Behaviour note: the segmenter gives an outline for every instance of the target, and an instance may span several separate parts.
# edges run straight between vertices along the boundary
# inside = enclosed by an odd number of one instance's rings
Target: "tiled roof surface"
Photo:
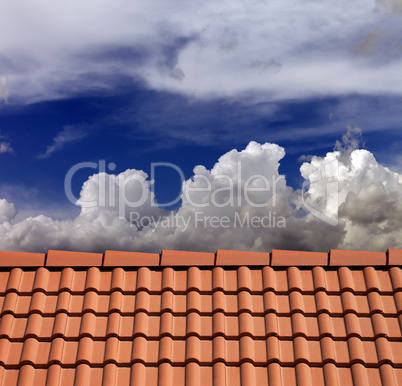
[[[328,253],[291,252],[274,250],[271,254],[217,250],[217,254],[167,251],[158,254],[108,251],[104,254],[51,251],[44,255],[0,251],[0,385],[208,385],[363,385],[402,385],[402,250],[390,250],[386,253],[335,251]]]

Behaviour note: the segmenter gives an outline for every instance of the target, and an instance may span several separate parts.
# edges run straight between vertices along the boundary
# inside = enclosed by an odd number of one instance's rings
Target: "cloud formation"
[[[52,144],[47,147],[46,151],[38,156],[38,158],[48,158],[54,153],[62,150],[66,147],[74,143],[78,142],[88,136],[89,132],[89,128],[85,125],[77,126],[68,125],[63,127],[63,129],[59,132],[58,132],[53,140]]]
[[[3,153],[14,153],[14,151],[10,144],[11,143],[5,142],[0,142],[0,154]]]
[[[388,248],[399,248],[402,235],[402,175],[393,172],[378,163],[371,152],[363,149],[353,149],[346,158],[340,149],[329,153],[324,157],[313,157],[300,168],[301,176],[310,182],[305,192],[292,189],[278,170],[286,151],[276,144],[251,142],[243,151],[233,150],[223,155],[210,170],[201,165],[195,167],[193,177],[183,182],[180,208],[168,211],[158,207],[152,188],[153,181],[142,170],[130,169],[118,174],[99,173],[92,176],[83,184],[80,195],[76,203],[81,209],[79,216],[69,220],[56,220],[44,215],[30,217],[18,222],[13,221],[17,213],[14,205],[3,199],[0,203],[0,249],[38,252],[50,249],[66,249],[86,251],[102,251],[110,249],[159,252],[163,249],[180,249],[200,251],[214,251],[219,248],[245,250],[268,251],[273,248],[324,251],[333,248],[342,248],[384,251]],[[336,191],[329,189],[335,181]],[[336,219],[336,225],[327,219]]]
[[[3,6],[0,16],[0,36],[7,37],[0,40],[0,72],[8,77],[11,100],[29,102],[69,97],[86,92],[102,92],[112,88],[123,78],[140,79],[150,88],[180,93],[201,99],[261,93],[271,100],[361,93],[370,95],[402,93],[402,82],[399,76],[402,58],[401,50],[395,46],[396,39],[402,35],[399,0],[364,1],[358,0],[352,3],[345,0],[323,4],[313,1],[301,2],[293,0],[245,3],[239,0],[218,2],[209,0],[198,3],[196,13],[192,4],[177,0],[174,5],[161,0],[146,2],[132,2],[105,0],[94,2],[89,0],[52,3],[40,0],[33,5],[27,0],[22,0],[16,5],[9,1]]]

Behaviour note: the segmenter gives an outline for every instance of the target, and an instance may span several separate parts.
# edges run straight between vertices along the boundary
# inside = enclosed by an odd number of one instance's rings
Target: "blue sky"
[[[398,178],[402,173],[401,141],[402,95],[402,9],[398,0],[338,2],[329,5],[314,1],[204,2],[195,6],[182,1],[164,2],[85,1],[53,4],[43,0],[34,3],[4,1],[0,7],[0,197],[0,221],[1,249],[32,250],[55,248],[94,250],[113,248],[157,251],[164,247],[199,250],[215,248],[269,250],[273,248],[296,249],[362,248],[376,250],[398,246],[401,185]],[[215,163],[229,170],[220,157],[235,150],[239,160],[265,153],[260,162],[274,162],[276,169],[267,164],[268,176],[285,175],[288,192],[283,199],[290,204],[282,208],[283,216],[289,219],[286,231],[273,229],[243,230],[244,238],[237,244],[238,235],[225,229],[215,238],[213,230],[193,230],[184,237],[171,227],[164,233],[141,234],[142,229],[123,239],[117,234],[123,225],[86,229],[92,242],[83,242],[78,231],[87,215],[84,207],[70,202],[65,193],[66,174],[76,164],[87,162],[114,164],[117,168],[105,170],[110,177],[133,169],[150,175],[152,162],[169,162],[181,169],[190,186],[197,165],[204,165],[213,181]],[[311,234],[321,225],[300,202],[300,190],[307,177],[300,169],[304,162],[313,165],[313,155],[324,165],[335,151],[346,170],[339,178],[338,227],[325,229],[325,241],[317,246],[308,234],[300,238],[301,229],[311,227]],[[181,179],[171,168],[159,168],[152,189],[159,204],[170,201],[182,192]],[[72,191],[77,198],[85,196],[99,170],[83,167],[72,178]],[[379,205],[376,212],[363,217],[347,211],[354,199],[371,202],[379,191],[389,207]],[[185,199],[169,206],[161,213],[153,208],[142,211],[144,217],[188,212]],[[252,141],[279,145],[287,155],[278,150],[247,147]],[[22,232],[53,234],[38,245]],[[390,224],[379,221],[378,213],[387,213],[390,205],[396,213]],[[310,190],[311,199],[319,205],[323,192]],[[112,242],[99,242],[102,232],[109,232]],[[376,233],[380,241],[365,244]],[[96,212],[96,219],[103,219],[104,213]],[[223,215],[235,216],[235,209]]]

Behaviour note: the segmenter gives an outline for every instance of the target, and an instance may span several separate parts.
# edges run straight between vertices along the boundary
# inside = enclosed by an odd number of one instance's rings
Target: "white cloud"
[[[51,145],[47,147],[46,151],[38,156],[38,158],[48,158],[55,152],[63,150],[65,147],[77,142],[78,142],[88,136],[89,132],[89,128],[85,125],[79,126],[72,126],[68,125],[63,127],[63,130],[57,133]]]
[[[143,79],[151,88],[171,91],[202,98],[217,96],[225,97],[258,92],[273,100],[325,95],[402,93],[402,82],[399,76],[402,56],[396,41],[402,36],[401,14],[390,9],[398,10],[397,1],[385,0],[379,2],[362,0],[352,2],[344,0],[324,4],[316,1],[276,0],[268,2],[258,1],[247,4],[239,0],[219,2],[208,0],[194,6],[190,2],[177,1],[173,4],[160,0],[144,2],[103,0],[95,2],[87,0],[64,3],[39,0],[34,5],[27,0],[17,3],[8,0],[3,2],[0,17],[0,49],[2,59],[0,69],[9,79],[10,99],[27,102],[65,97],[88,91],[101,90],[113,87],[115,77],[120,75]],[[381,35],[374,43],[375,31],[381,31]]]
[[[0,142],[0,154],[3,153],[13,153],[14,151],[10,144],[11,143],[5,142]]]
[[[158,252],[162,249],[181,249],[205,251],[214,251],[219,248],[250,250],[270,250],[274,248],[326,251],[331,248],[344,248],[383,251],[387,248],[399,248],[402,235],[402,176],[379,164],[368,150],[353,149],[347,158],[339,151],[330,152],[324,157],[315,157],[301,166],[301,175],[312,182],[304,199],[311,207],[326,211],[327,216],[334,217],[338,211],[339,222],[337,226],[332,226],[309,212],[303,205],[301,191],[295,191],[287,185],[285,177],[279,173],[280,162],[285,155],[284,148],[274,144],[252,142],[242,151],[232,150],[221,157],[210,171],[201,165],[194,167],[194,176],[183,184],[182,202],[178,210],[168,211],[159,209],[151,188],[153,183],[143,171],[131,169],[117,175],[102,173],[91,176],[83,185],[77,205],[81,207],[80,214],[72,219],[58,221],[43,215],[12,222],[16,215],[15,207],[5,200],[0,200],[0,250],[45,251],[52,248],[88,251],[101,251],[111,249]],[[327,195],[327,180],[314,182],[315,171],[335,160],[338,166],[336,170],[339,196]]]

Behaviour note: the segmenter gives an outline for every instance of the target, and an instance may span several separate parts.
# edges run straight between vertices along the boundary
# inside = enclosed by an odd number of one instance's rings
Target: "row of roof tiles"
[[[106,316],[114,312],[118,312],[125,316],[134,315],[140,312],[145,312],[151,315],[159,315],[165,312],[171,312],[175,315],[184,315],[193,312],[206,316],[218,312],[222,312],[228,315],[238,315],[245,312],[257,316],[263,316],[272,312],[286,316],[296,312],[302,313],[308,316],[316,315],[324,312],[334,316],[342,316],[352,312],[362,316],[370,316],[375,313],[380,313],[386,316],[391,315],[399,316],[402,312],[402,292],[398,291],[393,295],[381,295],[376,292],[371,292],[367,295],[356,295],[348,291],[339,294],[329,295],[324,291],[320,291],[313,295],[304,295],[297,291],[293,291],[289,294],[279,295],[269,292],[254,295],[246,291],[242,291],[237,294],[229,295],[219,291],[209,294],[202,294],[192,291],[184,295],[175,295],[169,291],[154,295],[141,291],[135,295],[124,295],[120,291],[116,291],[109,295],[100,295],[91,290],[84,295],[73,295],[66,291],[56,295],[47,295],[42,292],[36,292],[31,296],[20,296],[14,292],[7,293],[4,297],[0,297],[0,317],[9,313],[19,317],[26,317],[34,313],[50,316],[60,312],[65,312],[72,316],[88,312],[101,316]]]
[[[368,266],[361,269],[353,269],[346,267],[338,267],[330,269],[318,266],[311,269],[300,269],[296,267],[287,267],[283,269],[267,266],[256,268],[241,266],[232,268],[216,267],[205,269],[197,267],[189,267],[182,269],[175,269],[171,267],[165,267],[158,269],[143,267],[132,269],[126,269],[119,267],[108,270],[96,267],[91,267],[84,270],[67,267],[60,270],[56,270],[40,267],[34,270],[16,267],[9,270],[0,271],[0,295],[15,292],[21,295],[31,295],[37,292],[44,292],[48,296],[55,295],[65,290],[73,294],[83,294],[89,291],[94,291],[99,294],[109,294],[115,291],[119,291],[125,294],[135,295],[140,291],[144,291],[150,294],[160,294],[168,291],[164,296],[168,299],[170,291],[179,296],[194,291],[203,294],[212,294],[218,291],[222,291],[227,294],[234,294],[244,291],[260,295],[267,292],[273,292],[277,294],[288,294],[292,291],[298,291],[307,295],[312,295],[320,291],[338,295],[342,292],[348,291],[357,294],[367,294],[373,292],[391,295],[398,291],[402,291],[402,271],[400,267],[376,268]],[[42,295],[38,294],[34,297],[40,299]],[[213,295],[218,301],[219,294]]]
[[[400,342],[388,341],[384,336],[371,341],[364,341],[357,337],[351,337],[346,340],[335,340],[330,337],[324,337],[319,340],[308,340],[300,335],[290,340],[282,340],[275,336],[271,336],[264,340],[256,340],[249,336],[245,336],[230,340],[220,336],[205,340],[193,335],[184,340],[164,336],[154,341],[141,336],[129,340],[121,340],[117,337],[110,337],[105,340],[99,341],[86,337],[73,341],[68,341],[60,337],[48,342],[30,338],[23,342],[14,342],[4,338],[0,342],[0,364],[9,368],[30,364],[36,367],[48,367],[54,363],[61,363],[65,368],[85,363],[97,368],[112,362],[127,367],[136,362],[141,362],[150,366],[157,366],[165,362],[175,365],[185,365],[190,362],[195,362],[201,365],[211,365],[218,361],[233,365],[249,362],[257,366],[263,366],[275,361],[286,366],[303,362],[315,367],[331,361],[338,366],[349,366],[355,363],[360,363],[370,367],[377,367],[382,364],[387,363],[400,368],[402,361],[402,354]]]
[[[129,367],[121,367],[113,363],[109,363],[103,367],[90,367],[86,362],[73,368],[64,368],[58,364],[52,364],[48,369],[36,368],[30,365],[25,365],[18,369],[7,369],[0,367],[0,384],[7,385],[62,385],[116,386],[125,385],[133,386],[154,385],[162,385],[166,386],[183,385],[199,386],[203,385],[236,386],[275,385],[296,385],[301,386],[322,385],[345,386],[376,386],[380,385],[395,386],[402,386],[402,368],[394,368],[389,364],[383,364],[375,368],[364,367],[361,363],[356,363],[347,367],[338,367],[330,362],[318,367],[309,367],[305,362],[290,366],[282,366],[274,361],[266,366],[256,366],[249,362],[245,362],[237,366],[228,366],[224,363],[219,361],[210,366],[201,366],[195,362],[190,362],[186,365],[174,366],[167,362],[157,367],[153,366],[146,366],[138,361]]]
[[[400,342],[402,338],[402,315],[389,317],[379,313],[375,313],[370,316],[363,316],[352,313],[337,317],[324,313],[314,316],[307,316],[297,312],[287,316],[280,316],[274,313],[269,313],[263,316],[254,316],[248,313],[242,313],[237,316],[226,315],[221,312],[206,316],[202,316],[194,312],[181,316],[176,316],[169,312],[165,312],[160,315],[149,315],[143,312],[127,316],[114,312],[106,316],[96,316],[91,312],[76,316],[70,316],[66,313],[62,312],[52,316],[43,316],[37,313],[32,314],[27,317],[17,317],[11,314],[4,314],[0,322],[0,339],[10,339],[16,342],[22,342],[30,338],[34,338],[40,341],[48,341],[61,337],[69,341],[89,337],[95,340],[104,340],[114,336],[122,340],[130,340],[141,336],[155,340],[167,335],[182,340],[192,336],[211,340],[218,336],[228,339],[237,339],[243,336],[249,336],[257,340],[264,340],[271,336],[276,336],[283,340],[291,340],[298,336],[302,336],[310,340],[318,340],[328,336],[336,340],[345,340],[353,337],[357,337],[363,340],[370,340],[385,337],[390,341]]]
[[[250,266],[376,266],[389,266],[402,265],[402,249],[388,249],[388,252],[371,252],[336,250],[332,250],[328,253],[274,250],[270,253],[241,251],[218,250],[214,253],[195,252],[163,250],[161,254],[117,251],[107,251],[103,254],[99,253],[72,252],[66,251],[49,250],[48,254],[0,251],[0,267],[38,267],[42,266],[53,267],[80,267],[101,266],[105,267],[128,266],[132,267],[147,266],[237,266],[245,265]]]

